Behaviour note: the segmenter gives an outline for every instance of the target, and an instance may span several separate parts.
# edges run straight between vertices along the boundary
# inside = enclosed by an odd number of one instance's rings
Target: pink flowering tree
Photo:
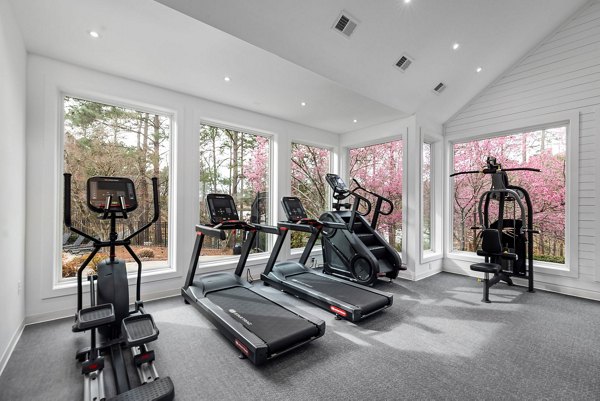
[[[353,149],[350,150],[350,177],[356,179],[364,188],[390,199],[394,206],[393,212],[389,215],[380,217],[377,229],[387,239],[390,244],[400,251],[402,247],[402,172],[403,142],[400,140]],[[374,207],[374,199],[371,199]]]
[[[534,236],[535,240],[534,258],[564,264],[565,222],[565,175],[566,131],[565,127],[555,128],[463,143],[454,145],[454,171],[479,170],[483,167],[487,156],[494,156],[503,167],[531,167],[541,169],[541,173],[523,171],[517,172],[508,172],[509,182],[527,190],[532,200],[534,227],[540,231],[539,235]],[[480,197],[491,185],[490,177],[482,174],[460,175],[453,178],[453,241],[454,249],[464,251],[475,251],[478,245],[478,239],[471,227],[478,225],[477,207]],[[497,202],[492,202],[490,221],[497,215]],[[508,213],[512,214],[513,209],[508,208]]]

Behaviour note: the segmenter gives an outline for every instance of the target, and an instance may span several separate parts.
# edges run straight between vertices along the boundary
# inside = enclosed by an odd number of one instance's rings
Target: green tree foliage
[[[119,234],[124,237],[150,220],[152,211],[152,195],[151,178],[155,176],[159,178],[159,200],[161,215],[159,222],[140,237],[140,241],[166,247],[167,243],[169,176],[170,133],[171,121],[169,116],[146,112],[70,97],[64,97],[64,171],[72,174],[72,216],[73,224],[97,236],[106,235],[108,231],[107,222],[99,220],[86,207],[86,183],[88,178],[94,176],[118,176],[131,178],[135,183],[139,206],[138,209],[119,225]]]
[[[269,203],[264,201],[265,195],[269,189],[269,140],[265,137],[203,124],[200,128],[199,139],[200,213],[199,220],[203,223],[209,223],[209,214],[205,200],[208,193],[221,193],[233,195],[241,219],[250,221],[253,217],[261,223],[268,223],[269,211]],[[216,240],[209,239],[206,248],[218,249],[218,254],[231,254],[235,246],[244,242],[243,233],[231,232],[227,239],[221,243]],[[264,233],[259,233],[257,241],[252,249],[256,252],[265,251],[267,242]],[[257,197],[264,200],[260,202],[261,208],[255,207],[253,212],[253,205]]]

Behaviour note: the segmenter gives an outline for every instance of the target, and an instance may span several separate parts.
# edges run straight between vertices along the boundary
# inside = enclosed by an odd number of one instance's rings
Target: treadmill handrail
[[[217,238],[221,240],[225,240],[226,238],[226,234],[224,230],[215,228],[213,227],[202,225],[196,225],[196,232],[208,236]]]
[[[310,233],[314,232],[317,229],[317,225],[309,224],[304,224],[297,222],[292,222],[282,221],[277,223],[280,228],[284,228],[289,229],[294,231],[298,231]]]
[[[264,232],[268,234],[273,234],[277,235],[280,233],[280,229],[276,226],[272,226],[264,224],[259,224],[255,223],[251,225],[258,231],[263,232]]]

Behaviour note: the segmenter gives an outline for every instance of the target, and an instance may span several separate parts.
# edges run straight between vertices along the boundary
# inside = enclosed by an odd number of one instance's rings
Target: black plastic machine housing
[[[241,355],[257,365],[295,349],[322,336],[325,331],[325,322],[293,308],[284,306],[259,291],[241,277],[258,231],[278,235],[279,228],[260,224],[252,224],[239,220],[234,200],[229,194],[209,194],[206,199],[212,225],[196,225],[196,239],[185,283],[181,291],[184,300],[195,307],[240,351]],[[243,231],[245,238],[235,272],[220,272],[196,275],[200,255],[205,237],[211,237],[226,240],[226,231]]]
[[[478,226],[471,227],[475,230],[481,230],[482,242],[482,247],[493,249],[496,245],[502,248],[503,252],[497,253],[484,249],[478,249],[477,254],[485,257],[485,262],[471,265],[471,270],[485,273],[484,286],[484,302],[489,302],[489,288],[500,281],[505,281],[508,285],[513,285],[512,277],[526,279],[528,292],[534,292],[534,268],[533,264],[534,242],[533,235],[539,232],[533,228],[533,205],[529,194],[525,188],[510,184],[507,172],[520,171],[541,172],[538,168],[524,167],[518,167],[504,168],[493,155],[486,158],[486,165],[480,170],[475,170],[456,172],[449,176],[453,177],[468,174],[480,174],[490,176],[492,186],[481,194],[477,207]],[[490,273],[495,275],[491,278],[487,278]],[[497,202],[496,208],[491,206]]]
[[[152,180],[154,214],[152,220],[124,238],[118,239],[115,220],[128,218],[127,213],[135,210],[138,206],[133,180],[122,177],[90,177],[87,182],[87,206],[91,211],[102,213],[98,218],[110,221],[110,232],[107,241],[97,238],[72,225],[71,212],[71,173],[64,175],[64,223],[73,232],[93,242],[93,249],[77,271],[77,308],[72,331],[77,332],[90,331],[90,346],[76,352],[77,359],[81,361],[84,378],[84,399],[105,399],[103,374],[105,355],[110,355],[110,365],[114,378],[113,382],[117,396],[110,400],[172,400],[174,396],[174,387],[170,377],[159,377],[154,365],[154,354],[146,344],[157,339],[159,332],[150,314],[146,313],[141,298],[141,277],[142,263],[131,247],[131,240],[159,219],[158,178]],[[137,277],[134,310],[129,309],[129,287],[126,263],[115,256],[117,246],[123,246],[137,264]],[[96,273],[87,276],[90,286],[90,307],[83,307],[83,272],[102,248],[109,248],[109,258],[96,264]],[[130,350],[134,359],[144,359],[141,363],[135,366],[142,385],[136,387],[130,382],[123,351]],[[101,335],[102,341],[97,345],[97,330]]]
[[[333,190],[334,205],[333,210],[325,212],[319,217],[319,221],[341,223],[347,226],[346,230],[324,228],[322,239],[324,266],[323,273],[330,274],[365,285],[372,285],[379,277],[396,278],[400,270],[405,270],[399,253],[376,230],[380,216],[390,215],[394,208],[393,202],[381,195],[364,188],[354,179],[354,189],[350,189],[337,174],[326,174],[326,180]],[[375,200],[374,207],[367,197]],[[368,216],[371,221],[367,221]]]
[[[393,296],[388,293],[376,290],[329,275],[325,275],[314,269],[306,268],[306,263],[317,240],[324,227],[331,229],[348,230],[344,223],[323,222],[308,218],[305,210],[299,198],[295,197],[284,197],[281,202],[287,217],[287,221],[278,222],[280,233],[261,278],[263,283],[312,303],[336,315],[336,318],[356,322],[381,311],[391,306],[393,302]],[[289,230],[306,232],[311,234],[307,244],[298,262],[289,261],[275,262]]]
[[[130,212],[134,211],[138,206],[134,183],[131,179],[120,177],[104,177],[96,176],[87,180],[87,203],[90,210],[100,213],[107,212],[122,212],[120,211]]]

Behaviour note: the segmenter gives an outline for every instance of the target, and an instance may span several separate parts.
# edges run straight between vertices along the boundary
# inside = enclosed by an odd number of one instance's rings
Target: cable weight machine
[[[509,285],[513,285],[511,277],[518,277],[528,280],[528,292],[534,292],[533,249],[533,237],[538,231],[533,229],[533,208],[529,193],[523,188],[509,183],[507,172],[512,171],[525,171],[542,172],[538,169],[527,167],[503,168],[501,164],[497,162],[495,157],[487,156],[486,165],[482,170],[476,170],[453,173],[450,177],[468,174],[487,174],[491,176],[491,187],[480,196],[477,211],[479,225],[471,228],[476,231],[481,229],[481,248],[477,252],[478,256],[485,256],[485,262],[471,265],[471,270],[485,273],[483,302],[489,302],[489,288],[500,281],[504,281]],[[492,222],[490,216],[492,201],[498,202],[498,208],[497,219]],[[512,217],[507,214],[507,205],[512,205]],[[488,277],[493,272],[493,278]]]

